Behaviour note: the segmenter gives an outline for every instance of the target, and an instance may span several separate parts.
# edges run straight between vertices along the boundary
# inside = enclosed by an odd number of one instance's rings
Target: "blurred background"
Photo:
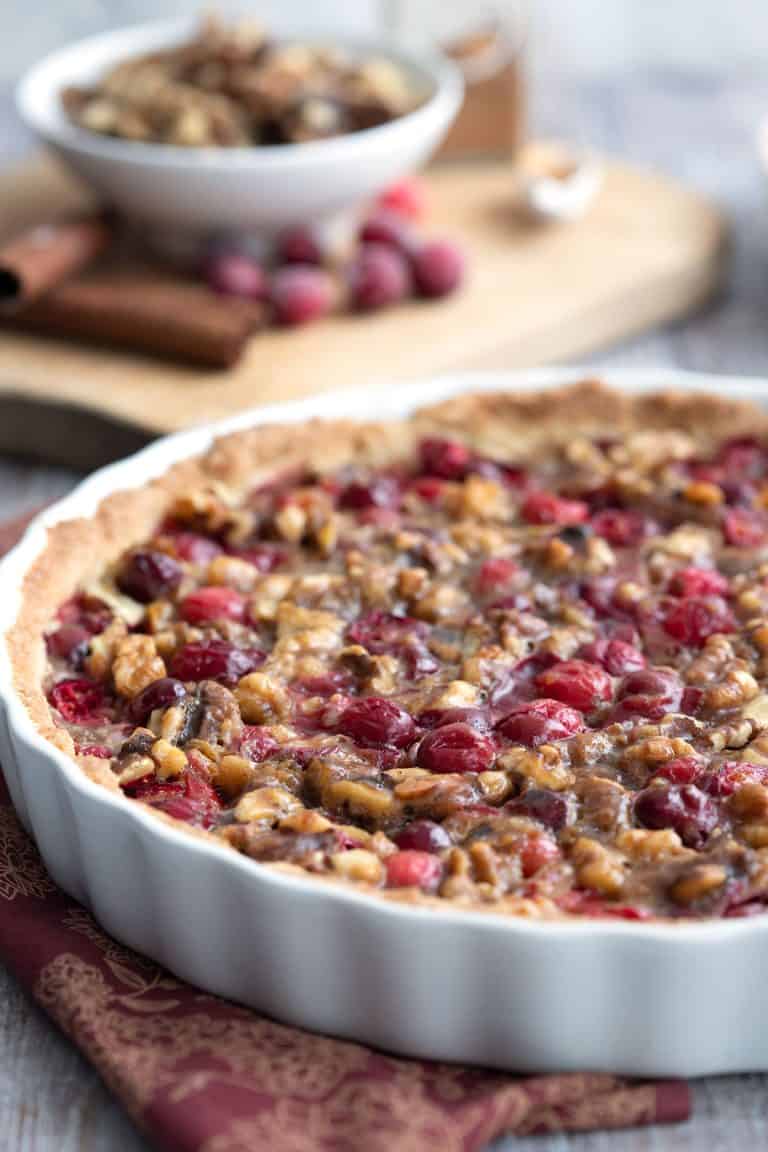
[[[223,14],[251,12],[279,31],[311,26],[363,33],[396,25],[414,35],[437,22],[465,21],[492,7],[514,20],[522,8],[526,16],[527,133],[562,137],[670,174],[712,198],[726,210],[731,225],[733,252],[726,293],[716,314],[707,314],[705,329],[698,318],[666,340],[664,354],[685,367],[758,373],[768,370],[768,337],[764,320],[768,299],[762,256],[765,246],[763,219],[764,179],[756,150],[757,129],[768,102],[768,5],[764,0],[675,0],[674,4],[657,0],[501,0],[499,4],[438,0],[244,0],[214,6]],[[30,149],[30,140],[12,111],[12,84],[26,67],[55,47],[83,36],[135,21],[199,14],[199,0],[44,0],[31,4],[16,0],[0,0],[0,164],[17,159]],[[621,350],[621,364],[652,363],[659,353],[658,341],[650,337]]]
[[[768,7],[763,0],[734,0],[726,5],[713,0],[644,0],[535,0],[530,4],[535,73],[541,75],[564,66],[583,76],[607,75],[630,68],[682,67],[716,75],[730,68],[765,68],[768,33]],[[7,79],[59,44],[118,24],[199,13],[202,5],[194,0],[43,0],[34,4],[23,4],[21,0],[3,0],[0,9],[3,36],[0,45],[0,75]],[[366,31],[389,18],[394,8],[411,9],[415,20],[430,9],[481,9],[483,4],[462,5],[455,0],[430,5],[419,0],[401,0],[399,5],[380,0],[265,0],[251,4],[216,3],[215,7],[220,12],[259,11],[273,26],[285,28],[305,26],[309,17],[317,26]]]

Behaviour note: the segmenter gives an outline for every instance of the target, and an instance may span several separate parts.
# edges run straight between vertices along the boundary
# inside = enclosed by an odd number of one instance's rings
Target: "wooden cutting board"
[[[581,356],[650,327],[676,319],[702,303],[717,288],[724,260],[726,230],[722,215],[703,198],[661,176],[610,161],[601,193],[586,217],[577,223],[537,226],[525,222],[515,207],[515,172],[506,165],[445,166],[428,172],[429,232],[460,238],[469,256],[470,276],[465,290],[447,301],[413,303],[372,316],[341,316],[301,330],[273,330],[256,334],[236,368],[225,372],[196,369],[24,335],[0,333],[0,450],[28,452],[83,467],[122,454],[148,437],[256,405],[343,387],[378,387],[422,375],[471,369],[514,369]],[[0,231],[4,234],[84,203],[84,191],[51,160],[40,160],[0,177]]]

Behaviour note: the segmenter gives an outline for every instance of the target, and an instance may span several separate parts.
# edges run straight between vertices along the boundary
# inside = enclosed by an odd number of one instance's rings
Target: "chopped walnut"
[[[187,765],[187,756],[183,750],[171,744],[166,740],[160,739],[151,746],[151,755],[157,767],[157,774],[160,779],[166,779],[179,776],[185,769]]]
[[[267,724],[288,719],[291,713],[291,700],[280,682],[264,673],[254,672],[242,678],[238,683],[235,694],[243,718],[247,723],[260,724]]]
[[[611,851],[599,842],[585,837],[580,837],[573,846],[572,859],[579,884],[612,898],[619,895],[624,885],[625,877],[623,858],[620,853]]]
[[[283,816],[291,813],[302,807],[300,803],[289,791],[279,788],[261,788],[245,793],[235,807],[235,817],[240,823],[261,822],[272,823]]]
[[[138,634],[130,634],[119,642],[112,667],[112,674],[117,692],[124,697],[132,698],[156,680],[166,675],[165,663],[157,653],[154,640],[149,636]]]
[[[250,592],[257,583],[258,574],[253,565],[237,557],[222,555],[214,558],[208,566],[206,576],[207,582],[212,585],[222,585],[232,587],[244,593]]]
[[[239,697],[224,686],[208,679],[200,685],[199,702],[200,712],[197,730],[197,738],[206,741],[217,747],[228,748],[236,746],[239,742],[243,730]]]
[[[377,885],[382,881],[384,874],[384,866],[377,856],[372,852],[362,849],[350,849],[346,851],[334,854],[331,858],[331,865],[335,872],[354,882]]]
[[[575,778],[574,773],[563,763],[560,751],[553,745],[543,745],[535,752],[519,748],[512,748],[498,757],[497,763],[505,772],[516,773],[530,780],[534,785],[560,791],[568,788],[573,785]]]
[[[670,894],[673,900],[678,904],[689,905],[723,887],[727,879],[727,874],[724,868],[711,864],[697,864],[679,878],[671,887]]]
[[[116,653],[127,635],[127,627],[125,621],[117,616],[102,633],[91,638],[89,646],[89,654],[86,659],[85,663],[88,673],[96,679],[103,680],[109,676]]]

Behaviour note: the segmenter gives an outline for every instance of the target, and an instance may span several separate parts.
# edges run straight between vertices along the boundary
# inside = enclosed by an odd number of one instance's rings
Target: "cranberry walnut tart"
[[[105,499],[93,519],[58,523],[24,583],[21,611],[8,639],[18,691],[41,733],[76,759],[88,776],[174,822],[270,866],[360,886],[391,898],[543,917],[732,917],[761,913],[768,898],[768,415],[748,403],[686,393],[630,396],[587,382],[555,391],[462,395],[389,425],[330,422],[255,427],[221,438],[205,456],[177,464],[161,479]]]

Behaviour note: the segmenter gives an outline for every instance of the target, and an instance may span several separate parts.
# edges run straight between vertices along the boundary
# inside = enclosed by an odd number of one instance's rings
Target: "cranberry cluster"
[[[460,249],[448,240],[421,240],[414,230],[413,220],[422,214],[423,201],[417,184],[408,180],[389,189],[359,229],[357,247],[340,271],[335,268],[318,235],[311,228],[297,228],[284,233],[276,247],[276,267],[269,269],[245,253],[235,250],[220,250],[211,255],[204,271],[210,287],[218,293],[261,301],[270,308],[276,324],[290,326],[303,325],[327,315],[340,306],[356,312],[372,312],[398,304],[411,297],[434,299],[450,295],[462,285],[466,265]]]

